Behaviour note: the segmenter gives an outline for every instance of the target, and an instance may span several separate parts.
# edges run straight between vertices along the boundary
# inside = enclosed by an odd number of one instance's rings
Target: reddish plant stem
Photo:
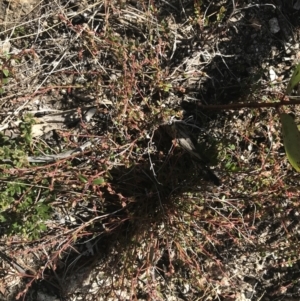
[[[198,107],[204,110],[235,110],[243,108],[270,108],[268,107],[278,108],[282,106],[293,105],[298,105],[300,104],[300,100],[286,100],[288,101],[283,101],[271,103],[256,102],[246,103],[240,103],[224,105],[211,105],[197,104],[197,108]]]

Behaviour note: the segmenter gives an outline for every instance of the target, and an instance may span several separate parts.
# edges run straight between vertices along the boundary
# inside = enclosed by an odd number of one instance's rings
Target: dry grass
[[[224,104],[241,100],[273,102],[277,92],[282,92],[285,82],[271,83],[266,79],[264,65],[258,64],[250,76],[241,77],[246,71],[242,61],[236,62],[236,53],[225,53],[226,38],[237,41],[231,30],[243,30],[244,23],[230,23],[239,12],[231,0],[212,3],[197,1],[160,2],[82,1],[11,1],[5,8],[5,16],[0,24],[0,46],[1,132],[0,164],[1,236],[3,259],[1,292],[6,300],[45,300],[55,295],[65,300],[247,300],[262,300],[266,297],[296,296],[298,252],[298,176],[288,167],[282,148],[278,117],[272,109],[245,109],[238,112],[208,112],[197,110],[197,104]],[[211,164],[222,181],[222,186],[216,187],[206,179],[200,165],[174,143],[162,126],[173,116],[181,120],[193,115],[189,133],[198,143],[198,152]],[[267,5],[262,10],[268,17],[271,13]],[[44,135],[37,134],[36,128],[44,130]],[[263,57],[260,62],[270,61],[270,57]]]

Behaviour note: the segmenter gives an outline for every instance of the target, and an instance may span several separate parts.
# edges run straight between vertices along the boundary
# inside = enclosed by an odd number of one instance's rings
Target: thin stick
[[[243,108],[267,108],[272,107],[277,108],[281,106],[292,105],[298,105],[300,104],[300,100],[288,100],[290,101],[285,101],[270,103],[263,103],[258,102],[246,103],[242,103],[223,105],[207,105],[197,104],[197,108],[198,107],[204,110],[237,110]]]

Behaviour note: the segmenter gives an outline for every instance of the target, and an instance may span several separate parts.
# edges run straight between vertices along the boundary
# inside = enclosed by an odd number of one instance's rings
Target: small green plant
[[[7,54],[4,54],[0,55],[0,95],[4,93],[4,88],[3,86],[7,84],[9,80],[9,78],[13,76],[13,68],[11,62],[11,55]]]
[[[39,237],[40,233],[46,230],[46,226],[45,221],[49,219],[51,212],[51,203],[55,198],[55,194],[49,192],[49,185],[48,180],[41,177],[37,177],[42,179],[33,184],[29,176],[22,176],[22,169],[28,167],[27,154],[30,150],[32,141],[31,132],[31,127],[34,121],[31,115],[26,115],[20,124],[19,129],[21,133],[17,139],[9,139],[4,136],[0,136],[0,142],[2,146],[0,148],[0,156],[2,172],[0,176],[0,221],[5,224],[7,233],[14,234],[19,234],[30,239],[35,239]],[[11,166],[13,166],[15,173],[12,172]]]
[[[21,37],[25,35],[26,33],[26,28],[23,26],[19,26],[15,28],[13,35],[14,38],[19,37]]]
[[[31,134],[32,125],[35,124],[35,121],[32,115],[28,114],[24,116],[23,121],[20,125],[19,127],[21,132],[21,139],[24,139],[24,143],[28,146],[30,146],[32,142],[32,132]]]
[[[172,84],[165,82],[160,82],[158,86],[161,91],[165,92],[169,92],[172,87]]]
[[[0,95],[4,93],[5,91],[4,86],[8,83],[10,78],[14,78],[15,76],[15,69],[17,64],[21,61],[23,57],[28,56],[30,56],[35,59],[38,57],[33,48],[29,48],[31,49],[26,49],[21,51],[17,54],[10,54],[6,52],[1,52],[0,50]]]
[[[1,199],[0,206],[0,221],[6,225],[6,230],[8,234],[19,234],[30,239],[37,239],[41,232],[45,231],[47,227],[46,226],[45,221],[49,219],[52,210],[50,205],[51,201],[55,199],[55,195],[49,195],[49,190],[44,188],[38,188],[24,180],[18,181],[8,181],[10,180],[3,181],[0,179],[1,186],[0,199]]]
[[[20,136],[15,139],[10,139],[6,136],[5,136],[0,133],[0,159],[4,162],[8,162],[8,160],[16,167],[20,168],[28,165],[26,158],[26,154],[30,149],[32,141],[31,128],[35,121],[34,120],[31,115],[25,115],[23,122],[20,123],[19,128],[20,132],[21,132]]]
[[[221,7],[218,14],[217,15],[217,21],[220,22],[224,19],[226,11],[227,11],[225,7],[223,6],[221,6]]]

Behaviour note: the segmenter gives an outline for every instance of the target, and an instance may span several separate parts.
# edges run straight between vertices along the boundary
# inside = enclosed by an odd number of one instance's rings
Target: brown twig
[[[300,104],[300,100],[290,100],[286,101],[283,101],[271,103],[256,102],[246,103],[240,103],[224,105],[211,105],[197,104],[197,108],[198,107],[205,110],[235,110],[243,108],[264,108],[262,107],[268,108],[270,107],[277,108],[281,106],[292,105],[298,105]]]

